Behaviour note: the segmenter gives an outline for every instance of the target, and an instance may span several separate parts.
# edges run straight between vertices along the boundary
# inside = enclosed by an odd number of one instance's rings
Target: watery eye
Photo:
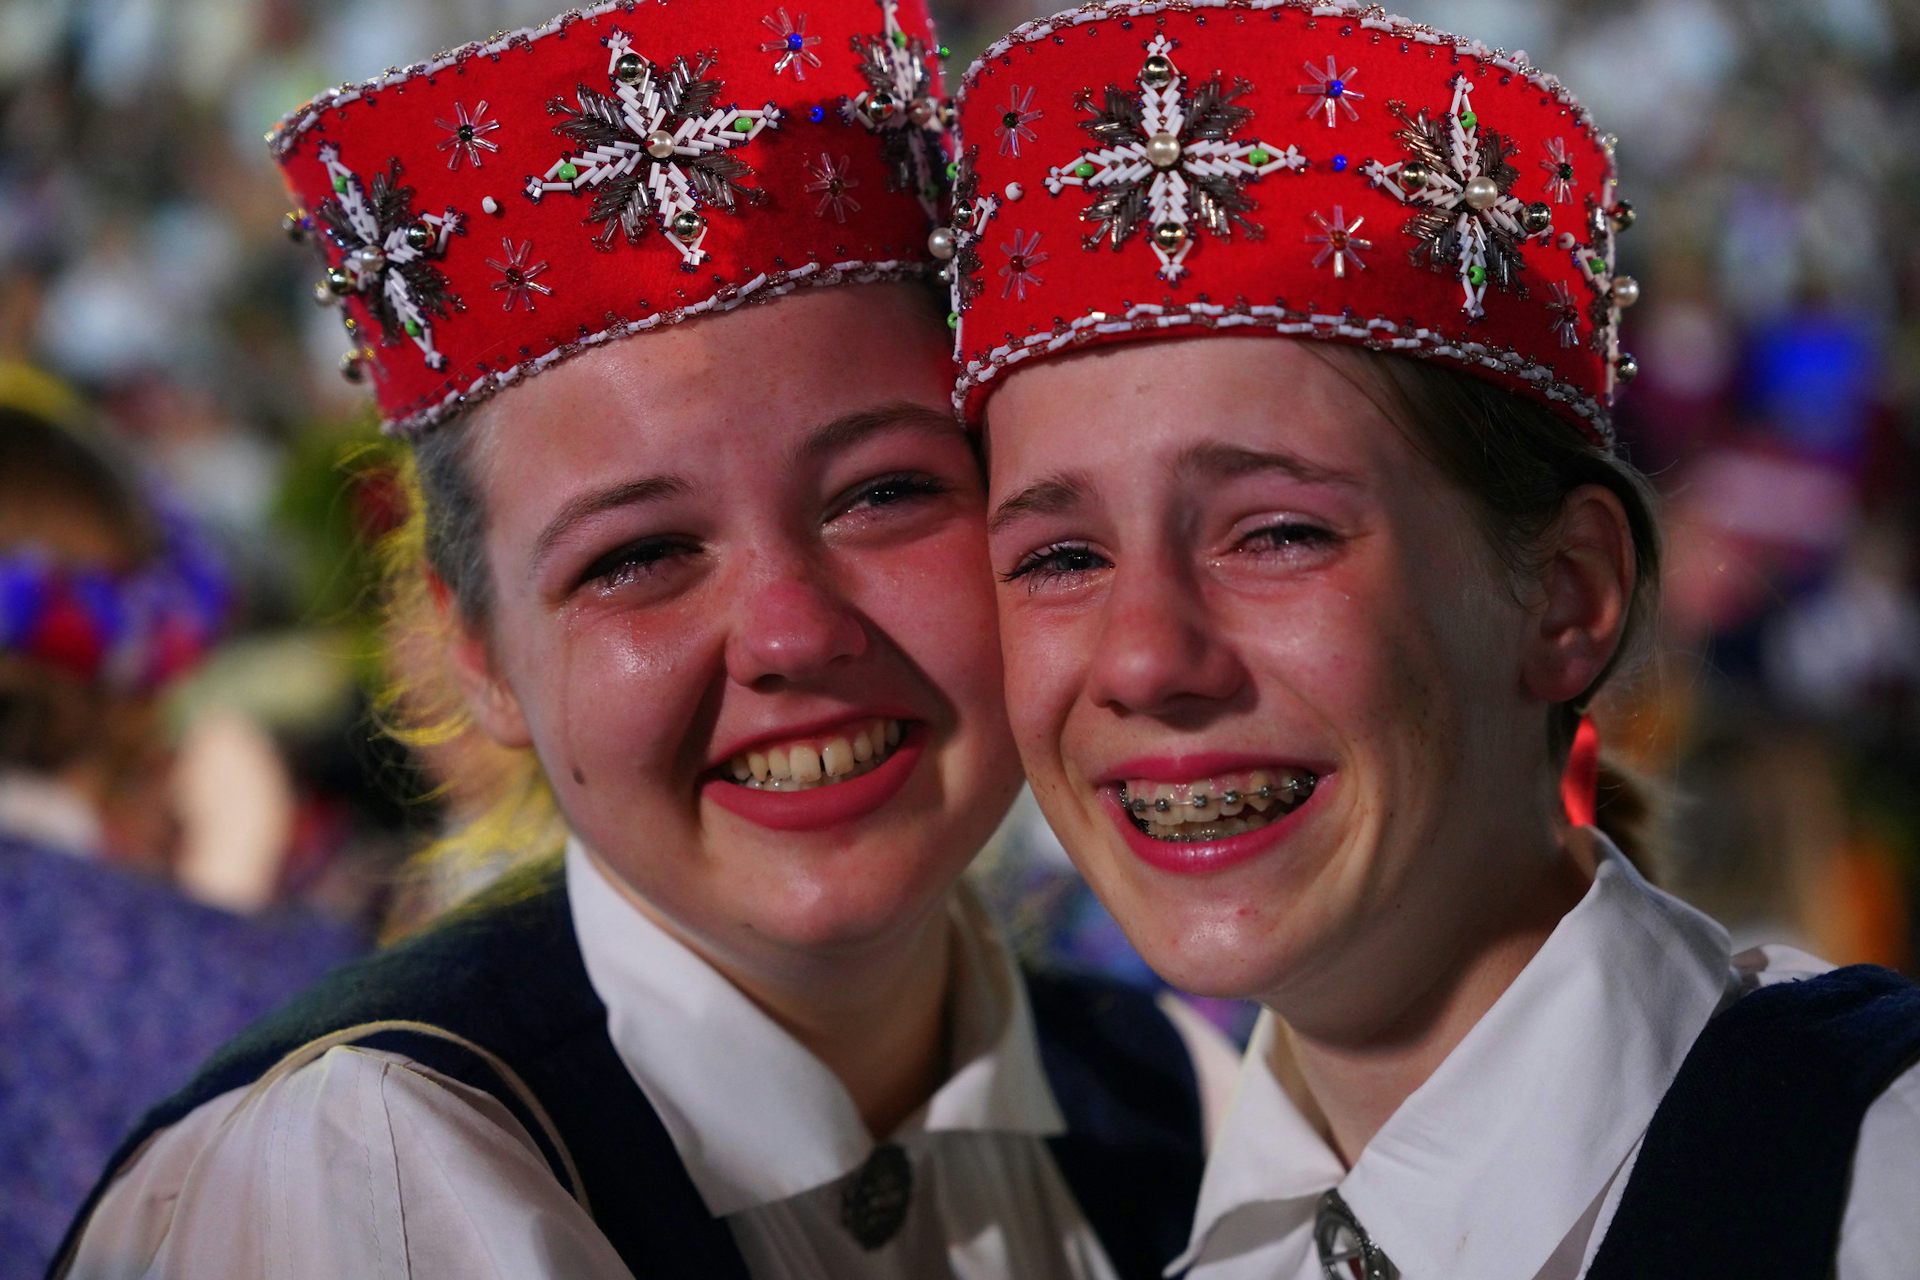
[[[932,496],[947,492],[950,486],[938,477],[920,473],[900,473],[879,478],[858,488],[847,503],[849,509],[860,506],[881,507],[894,505],[921,497]]]
[[[581,575],[580,586],[612,589],[649,576],[661,569],[665,563],[677,557],[689,554],[698,549],[683,540],[654,538],[627,544],[594,560]]]
[[[1294,521],[1285,521],[1250,531],[1243,540],[1244,545],[1255,551],[1313,549],[1330,545],[1336,540],[1332,532],[1320,526]]]
[[[1001,581],[1009,583],[1024,579],[1030,592],[1038,590],[1041,586],[1094,571],[1107,566],[1107,561],[1090,547],[1079,543],[1057,543],[1039,549],[1022,558],[1013,568],[1001,576]]]

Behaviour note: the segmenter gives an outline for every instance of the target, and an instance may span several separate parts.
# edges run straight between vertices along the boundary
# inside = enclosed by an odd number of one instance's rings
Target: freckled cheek
[[[662,619],[623,614],[574,627],[559,647],[551,670],[562,682],[566,715],[558,727],[564,749],[592,775],[594,763],[628,774],[634,766],[663,768],[681,751],[683,736],[708,683],[698,660],[701,638],[698,628],[671,624]]]

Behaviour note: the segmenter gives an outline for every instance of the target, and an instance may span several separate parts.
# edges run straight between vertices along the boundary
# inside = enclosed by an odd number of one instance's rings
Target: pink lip
[[[758,825],[777,831],[820,831],[857,822],[883,807],[897,794],[915,770],[925,749],[925,730],[921,724],[903,725],[903,739],[888,759],[872,771],[845,782],[793,792],[764,791],[737,784],[729,778],[710,777],[700,785],[700,795],[732,813]],[[786,737],[805,737],[820,730],[804,730]]]
[[[909,713],[893,709],[864,709],[858,712],[842,712],[820,719],[773,727],[749,737],[736,740],[709,760],[708,769],[724,769],[735,757],[769,744],[778,744],[796,740],[820,740],[842,735],[842,731],[855,730],[877,720],[895,720],[905,722],[913,719]]]
[[[1117,763],[1092,779],[1095,786],[1113,786],[1129,779],[1169,783],[1183,783],[1199,781],[1215,775],[1261,769],[1300,769],[1323,777],[1333,769],[1328,763],[1279,759],[1267,754],[1215,751],[1175,755],[1140,757]]]
[[[1259,829],[1215,841],[1182,843],[1155,840],[1137,829],[1120,804],[1117,784],[1102,788],[1102,801],[1127,845],[1139,860],[1158,870],[1181,875],[1202,875],[1221,871],[1257,858],[1288,838],[1315,810],[1316,804],[1335,779],[1329,774],[1321,774],[1312,795],[1295,810]],[[1194,773],[1176,775],[1183,780],[1216,772],[1227,772],[1245,766],[1216,764]],[[1124,776],[1161,780],[1144,772]],[[1198,757],[1188,757],[1181,760],[1183,767]],[[1135,761],[1128,764],[1129,769],[1144,762]]]

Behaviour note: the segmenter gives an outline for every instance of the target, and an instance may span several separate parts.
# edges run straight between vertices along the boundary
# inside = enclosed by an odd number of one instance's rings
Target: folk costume
[[[1195,1061],[1220,1053],[1195,1024],[1108,983],[1021,972],[963,888],[953,898],[948,1078],[919,1113],[876,1145],[840,1082],[752,1002],[636,907],[578,842],[560,860],[526,868],[427,932],[333,979],[233,1044],[127,1142],[76,1235],[71,1276],[194,1275],[796,1278],[964,1276],[1102,1280],[1155,1276],[1185,1241],[1201,1170],[1202,1105]],[[931,219],[945,197],[947,104],[925,12],[912,0],[825,0],[748,10],[722,0],[629,1],[580,12],[323,95],[284,121],[271,140],[299,203],[288,228],[321,250],[320,298],[340,303],[352,344],[343,369],[373,382],[387,430],[410,437],[585,348],[802,287],[926,276]]]
[[[1547,406],[1600,446],[1612,448],[1610,402],[1637,365],[1619,346],[1619,317],[1641,288],[1616,270],[1615,239],[1634,219],[1615,182],[1614,145],[1562,84],[1523,59],[1343,0],[1153,0],[1087,6],[1026,24],[990,47],[961,79],[955,218],[931,242],[951,276],[959,369],[955,405],[978,426],[1000,379],[1022,363],[1122,341],[1257,333],[1338,342],[1440,362]],[[1886,1277],[1911,1274],[1920,1236],[1908,1211],[1920,1122],[1920,992],[1897,975],[1867,967],[1838,970],[1781,947],[1732,956],[1720,926],[1651,886],[1590,826],[1595,739],[1584,725],[1567,785],[1575,839],[1591,842],[1596,873],[1587,895],[1478,1025],[1347,1169],[1267,1065],[1278,1029],[1264,1016],[1208,1169],[1190,1247],[1168,1271],[1202,1280],[1399,1276],[1515,1280],[1683,1274]]]

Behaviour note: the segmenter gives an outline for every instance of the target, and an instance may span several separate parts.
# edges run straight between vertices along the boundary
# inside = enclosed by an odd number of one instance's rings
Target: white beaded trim
[[[811,263],[789,270],[760,274],[737,286],[723,286],[705,300],[612,325],[560,345],[540,355],[475,379],[465,390],[449,393],[434,405],[401,418],[382,422],[384,433],[409,439],[522,379],[540,373],[557,362],[602,343],[705,314],[721,314],[749,302],[767,301],[800,288],[926,278],[930,265],[920,261],[889,260],[880,262],[849,261],[831,264]]]
[[[1221,305],[1198,302],[1183,304],[1137,304],[1122,313],[1091,312],[1058,327],[993,348],[984,359],[970,361],[955,384],[954,405],[964,416],[971,389],[987,384],[1004,369],[1034,356],[1051,354],[1103,334],[1158,332],[1190,326],[1206,329],[1252,328],[1284,335],[1356,340],[1373,349],[1482,367],[1529,384],[1546,399],[1564,405],[1585,420],[1604,446],[1612,448],[1613,434],[1609,416],[1595,400],[1572,385],[1556,379],[1551,369],[1516,354],[1421,327],[1409,329],[1382,318],[1363,319],[1349,314],[1308,313],[1270,305]]]
[[[511,50],[529,48],[536,41],[555,34],[567,26],[615,12],[633,13],[648,0],[610,0],[590,7],[570,9],[541,24],[498,33],[489,40],[470,42],[409,66],[389,68],[378,76],[325,90],[305,104],[286,114],[265,136],[275,157],[282,157],[294,147],[305,132],[320,121],[328,110],[345,106],[372,93],[435,74],[482,55],[496,60]]]
[[[1598,133],[1589,113],[1555,76],[1533,67],[1522,50],[1510,53],[1475,40],[1446,33],[1427,25],[1389,14],[1376,5],[1363,5],[1357,0],[1136,0],[1112,3],[1090,0],[1082,6],[1023,23],[988,47],[961,75],[959,93],[968,93],[987,64],[1016,47],[1040,40],[1077,26],[1123,18],[1214,10],[1256,12],[1288,8],[1316,18],[1344,19],[1369,32],[1378,32],[1402,41],[1446,48],[1458,54],[1476,57],[1488,65],[1521,78],[1570,109],[1579,124]]]

